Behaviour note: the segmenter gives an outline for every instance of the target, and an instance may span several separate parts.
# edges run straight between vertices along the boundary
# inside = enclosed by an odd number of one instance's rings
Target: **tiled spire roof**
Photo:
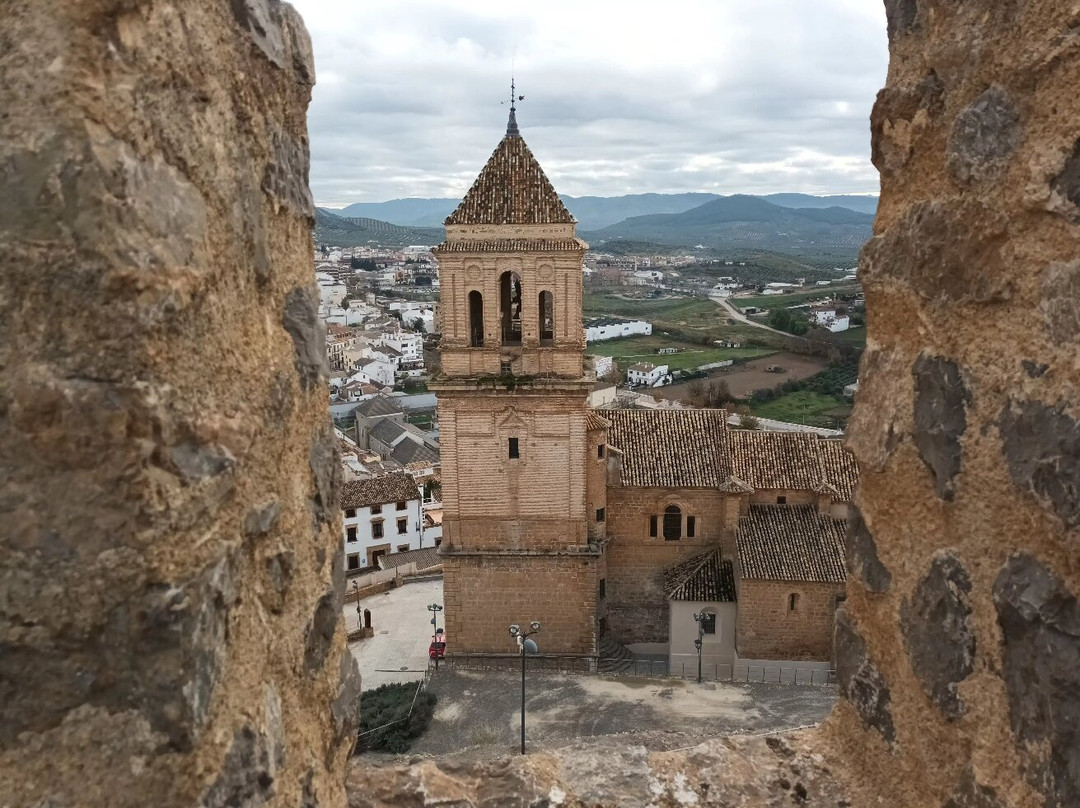
[[[507,134],[499,144],[471,188],[457,208],[445,221],[446,225],[491,224],[540,224],[573,223],[574,219],[560,198],[522,137],[516,133],[516,122],[512,112]]]

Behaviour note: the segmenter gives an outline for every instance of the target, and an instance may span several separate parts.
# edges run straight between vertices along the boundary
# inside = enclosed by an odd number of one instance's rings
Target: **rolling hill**
[[[685,212],[633,217],[614,225],[582,234],[595,248],[610,240],[627,239],[685,247],[702,246],[721,249],[744,248],[769,250],[796,255],[821,255],[854,256],[872,233],[873,215],[838,207],[812,208],[786,208],[757,197],[735,195],[718,198]]]
[[[444,234],[443,228],[422,228],[401,226],[384,221],[368,218],[343,218],[324,208],[316,208],[315,243],[342,247],[363,246],[402,247],[410,245],[435,245],[442,241]]]

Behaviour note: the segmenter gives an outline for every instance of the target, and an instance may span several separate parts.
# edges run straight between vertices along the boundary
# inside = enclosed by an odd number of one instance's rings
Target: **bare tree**
[[[739,414],[739,427],[748,430],[755,430],[759,428],[759,420],[753,415],[747,412]]]

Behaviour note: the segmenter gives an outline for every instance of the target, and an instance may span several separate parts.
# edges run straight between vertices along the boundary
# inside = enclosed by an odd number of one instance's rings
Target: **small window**
[[[397,520],[397,531],[399,535],[407,533],[407,518],[402,518]]]
[[[372,537],[378,539],[383,537],[383,524],[381,521],[372,523]]]
[[[696,523],[696,516],[686,516],[686,535],[689,539],[695,537]]]
[[[508,438],[508,457],[511,459],[517,459],[520,457],[519,446],[519,439],[515,437]]]
[[[406,510],[407,505],[407,501],[400,501],[396,503],[396,510]]]
[[[601,508],[596,510],[596,522],[605,522],[605,508]]]
[[[702,625],[703,633],[707,635],[716,635],[716,613],[704,612],[702,618]]]
[[[346,518],[356,518],[356,509],[346,509],[345,514]]]
[[[347,566],[348,570],[356,570],[360,568],[360,558],[359,554],[349,554],[347,557]]]
[[[605,598],[606,594],[606,579],[602,578],[599,581],[599,590],[598,594],[600,599]]]
[[[676,505],[670,505],[665,508],[663,519],[663,538],[668,541],[680,539],[682,534],[682,518],[681,509]]]
[[[798,593],[791,593],[789,596],[789,612],[796,612],[799,606],[800,596]]]
[[[348,527],[346,533],[347,531],[347,542],[357,542],[357,527]]]
[[[397,546],[397,552],[407,552],[410,548],[410,544],[403,544]]]
[[[597,447],[597,459],[603,459],[605,455],[605,445],[600,443]]]
[[[787,504],[787,496],[776,496],[776,504],[782,505]]]
[[[649,535],[654,538],[658,536],[658,515],[651,515],[649,525]]]
[[[371,511],[372,515],[380,514],[382,508],[381,504],[371,505]]]
[[[436,548],[441,546],[441,541],[442,541],[441,537],[435,539],[435,546]]]
[[[512,360],[501,360],[500,365],[500,373],[505,376],[512,374]]]

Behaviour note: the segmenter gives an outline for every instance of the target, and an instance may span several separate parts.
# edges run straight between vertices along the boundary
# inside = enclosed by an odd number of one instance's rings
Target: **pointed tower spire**
[[[515,80],[512,75],[509,118],[506,133],[507,137],[520,137],[520,133],[516,119],[516,100],[524,100],[524,96],[516,96]]]

